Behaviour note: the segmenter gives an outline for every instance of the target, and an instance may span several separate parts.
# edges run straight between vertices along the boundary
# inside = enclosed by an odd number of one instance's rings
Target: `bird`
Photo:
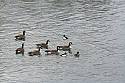
[[[16,54],[20,54],[24,55],[24,43],[22,43],[22,47],[20,48],[18,48],[14,51],[16,51]]]
[[[65,36],[67,35],[63,35],[63,40],[65,40],[69,38]]]
[[[21,40],[25,41],[25,33],[26,31],[24,29],[23,34],[19,34],[15,36],[15,40]]]
[[[44,51],[48,54],[46,55],[52,54],[54,54],[58,55],[59,54],[58,45],[56,50],[46,50]]]
[[[67,45],[62,45],[58,46],[58,49],[61,50],[70,50],[71,48],[72,42],[68,42],[70,43]]]
[[[76,54],[74,54],[75,57],[79,57],[80,55],[78,51]]]
[[[59,56],[66,57],[67,55],[67,53],[66,52],[62,54]]]
[[[28,52],[29,56],[38,55],[42,54],[40,52],[40,48],[37,49],[39,50],[34,50],[30,52]]]
[[[51,42],[48,40],[47,39],[46,43],[42,43],[36,44],[38,48],[44,48],[48,49],[48,42]]]

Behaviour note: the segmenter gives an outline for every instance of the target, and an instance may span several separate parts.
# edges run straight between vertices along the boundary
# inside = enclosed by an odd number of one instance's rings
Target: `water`
[[[125,41],[124,43],[125,37],[125,1],[123,0],[0,0],[0,83],[124,83],[125,79]],[[57,55],[45,55],[44,51],[45,49],[41,50],[41,56],[28,56],[28,52],[36,49],[35,43],[45,42],[48,38],[50,41],[49,45],[49,49],[56,49],[56,45],[64,45],[71,41],[73,43],[71,51],[73,53],[68,53],[68,57],[61,57]],[[25,50],[24,56],[15,54],[15,48],[21,47],[22,41],[15,41],[13,37],[17,34],[22,33],[23,30],[26,30]],[[78,51],[80,52],[80,57],[76,59],[73,55]],[[68,40],[62,40],[62,37],[65,33],[69,38]]]

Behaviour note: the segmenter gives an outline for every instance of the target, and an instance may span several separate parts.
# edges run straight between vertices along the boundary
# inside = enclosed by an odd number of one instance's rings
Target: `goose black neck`
[[[23,31],[23,35],[25,35],[25,31]]]
[[[48,41],[47,39],[46,44],[48,44],[49,40]]]
[[[39,52],[40,50],[40,46],[38,50]]]
[[[71,43],[70,41],[68,46],[71,46],[72,42]]]
[[[57,52],[59,50],[59,46],[57,46]]]
[[[24,48],[24,42],[22,45],[22,48]]]

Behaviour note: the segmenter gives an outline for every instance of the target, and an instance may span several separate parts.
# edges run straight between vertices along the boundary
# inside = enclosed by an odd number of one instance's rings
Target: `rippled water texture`
[[[0,0],[0,83],[124,83],[125,79],[125,19],[125,0]],[[35,45],[37,43],[44,42],[48,39],[50,40],[49,45],[49,49],[56,49],[56,45],[67,45],[70,41],[73,43],[71,53],[68,53],[67,57],[62,57],[58,55],[45,55],[44,49],[41,50],[41,56],[29,56],[28,53],[29,51],[37,49]],[[23,30],[26,30],[26,39],[24,47],[25,51],[24,56],[15,54],[15,48],[21,47],[22,41],[15,41],[14,36],[17,34],[22,33]],[[80,52],[80,56],[81,57],[77,58],[73,56],[78,50]],[[63,40],[62,37],[64,34],[70,38],[67,40]],[[61,51],[61,53],[65,52]]]

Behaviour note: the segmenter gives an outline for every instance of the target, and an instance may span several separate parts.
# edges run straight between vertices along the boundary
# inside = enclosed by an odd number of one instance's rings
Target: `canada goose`
[[[21,48],[17,48],[16,50],[16,54],[24,54],[24,43],[23,43]]]
[[[48,49],[48,42],[51,42],[48,40],[47,39],[46,43],[41,43],[37,44],[36,43],[37,47],[42,48],[42,47]]]
[[[25,42],[25,32],[27,31],[23,31],[23,34],[19,34],[15,36],[15,39],[18,40],[24,40]]]
[[[59,50],[70,50],[71,48],[72,42],[68,42],[70,43],[68,45],[64,45],[60,46],[62,45],[58,46]]]

